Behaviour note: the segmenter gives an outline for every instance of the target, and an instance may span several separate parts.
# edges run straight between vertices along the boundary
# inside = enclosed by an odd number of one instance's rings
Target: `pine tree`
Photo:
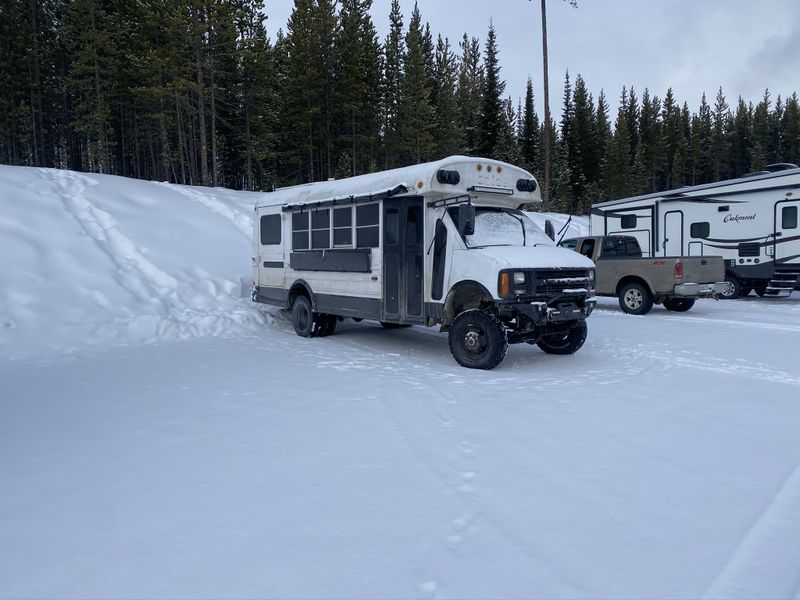
[[[632,187],[631,182],[631,170],[632,160],[630,154],[630,136],[628,131],[629,111],[627,89],[623,88],[611,143],[607,147],[604,163],[604,170],[602,184],[605,195],[610,199],[622,198],[631,194]]]
[[[517,115],[514,109],[512,97],[509,97],[503,101],[503,107],[500,127],[497,139],[497,145],[494,154],[494,158],[513,164],[519,164],[520,160],[520,151],[517,142],[515,132],[517,128]]]
[[[484,75],[481,100],[480,116],[477,141],[480,154],[487,157],[494,157],[498,141],[498,137],[503,121],[503,104],[502,97],[505,87],[505,83],[500,77],[499,53],[494,25],[490,22],[485,48],[484,67]]]
[[[713,114],[712,141],[713,171],[713,177],[714,181],[718,181],[728,176],[729,152],[729,146],[728,131],[730,116],[729,107],[727,103],[721,87],[720,87],[716,97]]]
[[[463,142],[462,151],[466,154],[475,154],[479,153],[478,144],[478,133],[480,118],[481,97],[484,73],[481,63],[481,56],[479,40],[475,37],[468,38],[466,32],[460,42],[461,54],[457,92],[457,102],[460,126],[463,132]]]
[[[431,91],[429,87],[430,79],[428,75],[425,53],[424,32],[421,23],[421,15],[416,3],[405,39],[406,51],[404,59],[404,68],[401,100],[399,108],[399,128],[401,144],[401,155],[403,164],[414,164],[430,160],[434,152],[433,129],[433,112],[430,102]]]
[[[384,167],[388,169],[394,166],[399,159],[400,152],[399,145],[398,119],[402,85],[403,59],[405,52],[403,33],[403,18],[400,11],[399,0],[392,0],[390,16],[390,27],[385,43],[384,69],[382,83],[382,121],[384,156]]]
[[[539,157],[539,128],[540,130],[539,118],[536,112],[534,102],[533,86],[531,78],[528,78],[526,89],[524,108],[521,119],[520,147],[522,166],[530,172],[534,172],[537,170]]]
[[[457,154],[462,146],[463,131],[459,125],[459,119],[456,95],[456,82],[458,65],[447,38],[442,39],[441,34],[437,40],[435,59],[435,72],[434,76],[435,88],[435,141],[436,145],[435,156],[442,157]]]

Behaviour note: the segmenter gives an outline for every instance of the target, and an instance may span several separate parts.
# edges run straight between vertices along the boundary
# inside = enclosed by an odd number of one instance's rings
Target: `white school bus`
[[[594,306],[594,263],[581,255],[558,247],[519,208],[541,200],[538,185],[533,175],[513,165],[482,158],[455,156],[435,162],[344,179],[289,187],[266,194],[257,202],[253,242],[254,281],[251,299],[290,310],[295,331],[304,338],[332,335],[338,322],[344,318],[376,320],[388,328],[416,325],[437,326],[448,333],[451,353],[464,367],[490,369],[502,362],[509,343],[527,342],[555,354],[572,354],[582,346],[587,336],[586,320]]]

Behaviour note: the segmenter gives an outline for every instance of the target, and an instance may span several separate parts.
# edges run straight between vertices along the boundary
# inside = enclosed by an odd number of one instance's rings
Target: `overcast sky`
[[[703,90],[712,102],[720,85],[732,107],[740,94],[748,101],[757,102],[768,87],[773,98],[800,90],[800,42],[791,35],[800,31],[800,0],[578,0],[579,8],[573,10],[564,0],[548,0],[548,21],[551,109],[557,115],[560,110],[564,77],[568,69],[572,79],[580,72],[594,98],[604,88],[615,118],[621,86],[634,86],[639,98],[644,87],[662,98],[670,85],[679,102],[688,101],[691,111],[697,110]],[[423,20],[430,22],[433,33],[449,37],[455,47],[464,32],[479,37],[483,46],[490,19],[494,22],[499,42],[502,77],[506,80],[506,93],[516,100],[524,95],[526,79],[532,76],[539,115],[543,114],[541,21],[539,0],[418,0]],[[270,37],[280,28],[284,28],[293,6],[292,0],[266,0]],[[371,15],[382,41],[387,34],[390,0],[374,0]],[[406,27],[415,1],[400,0]]]

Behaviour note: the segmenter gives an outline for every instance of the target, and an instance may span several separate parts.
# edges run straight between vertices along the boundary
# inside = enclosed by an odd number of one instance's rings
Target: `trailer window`
[[[333,243],[334,247],[348,247],[352,246],[352,207],[333,208]]]
[[[782,229],[796,229],[798,226],[798,206],[787,206],[782,208]]]
[[[309,214],[306,212],[292,213],[292,248],[295,250],[305,250],[309,249]]]
[[[709,222],[698,222],[691,224],[690,233],[692,238],[707,238],[710,234],[710,226]]]
[[[277,245],[281,243],[281,215],[265,215],[260,218],[260,239],[261,245]]]
[[[312,249],[325,249],[330,248],[330,209],[322,209],[311,212],[311,245]]]
[[[636,228],[637,222],[637,215],[632,214],[630,215],[625,215],[621,216],[621,229],[632,229]]]
[[[372,204],[360,205],[356,207],[356,246],[360,248],[379,247],[379,206],[376,202]]]

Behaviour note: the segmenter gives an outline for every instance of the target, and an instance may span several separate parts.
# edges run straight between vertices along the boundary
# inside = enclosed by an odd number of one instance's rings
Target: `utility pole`
[[[543,184],[541,188],[542,204],[542,208],[545,212],[548,207],[550,179],[551,160],[550,153],[551,142],[550,137],[551,130],[550,126],[551,122],[549,99],[548,51],[547,36],[546,0],[541,0],[542,35],[543,49],[543,76],[544,98],[544,118],[545,116],[543,143],[544,143],[544,167]]]

